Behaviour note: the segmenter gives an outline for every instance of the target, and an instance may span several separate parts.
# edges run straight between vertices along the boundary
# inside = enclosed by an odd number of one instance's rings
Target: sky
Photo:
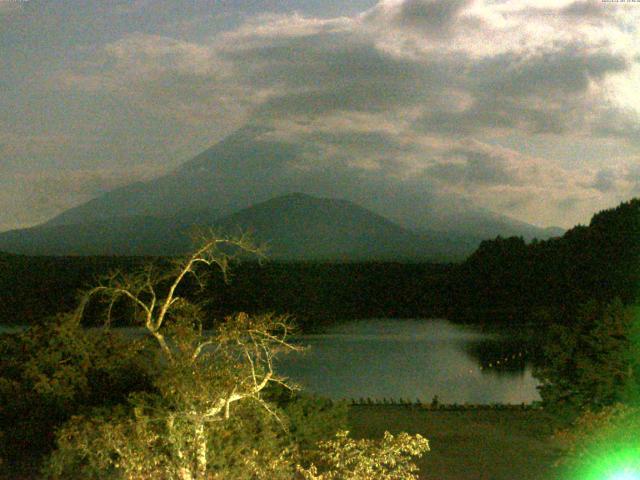
[[[423,188],[427,195],[457,196],[470,203],[535,225],[568,227],[588,221],[593,213],[640,194],[640,2],[536,0],[184,0],[74,1],[0,0],[0,231],[34,225],[116,187],[165,174],[244,125],[264,126],[267,137],[312,147],[307,163],[328,170],[340,165]],[[287,168],[306,169],[304,162]]]

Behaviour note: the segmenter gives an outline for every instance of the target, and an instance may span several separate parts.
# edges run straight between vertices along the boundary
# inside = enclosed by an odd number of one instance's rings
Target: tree
[[[360,480],[365,479],[388,480],[413,480],[418,469],[413,461],[413,457],[419,457],[429,450],[428,440],[419,435],[411,436],[403,432],[395,437],[387,431],[381,443],[366,439],[356,440],[349,438],[347,431],[339,431],[334,439],[320,442],[317,450],[312,457],[316,463],[312,463],[307,469],[298,465],[298,471],[304,480]]]
[[[536,368],[535,375],[541,382],[539,389],[543,402],[550,410],[554,410],[570,419],[586,409],[598,410],[620,401],[632,398],[639,384],[638,370],[637,345],[633,340],[635,327],[634,310],[630,307],[626,307],[617,299],[605,306],[593,300],[583,305],[571,326],[553,325],[550,330],[544,351],[544,364]]]
[[[239,313],[216,323],[210,333],[203,330],[204,317],[203,308],[179,295],[182,284],[188,276],[203,284],[203,267],[217,267],[226,277],[231,260],[240,253],[260,254],[260,250],[247,237],[221,238],[206,231],[199,239],[199,246],[191,256],[175,262],[171,270],[165,273],[149,267],[136,274],[115,273],[85,295],[75,314],[79,322],[90,302],[99,297],[106,301],[107,323],[118,300],[126,300],[136,307],[135,315],[148,335],[153,356],[153,390],[131,394],[125,404],[96,408],[87,414],[74,416],[57,434],[57,447],[45,468],[45,473],[52,478],[138,479],[159,478],[186,480],[221,479],[277,479],[294,478],[296,467],[314,447],[309,444],[323,434],[300,421],[300,409],[284,409],[269,399],[273,385],[289,389],[295,388],[274,370],[274,358],[281,353],[300,349],[289,341],[293,326],[288,317],[269,314],[255,316]],[[425,450],[424,440],[404,435],[393,441],[386,437],[375,455],[384,455],[385,468],[401,471],[405,476],[380,478],[411,478],[407,455],[421,455]],[[353,444],[341,437],[338,443],[319,447],[353,450],[362,447],[371,452],[375,442]],[[352,468],[359,475],[361,463],[351,462],[346,466],[325,463],[320,464],[325,473]],[[321,408],[307,408],[303,416],[324,415]],[[318,471],[309,462],[309,472],[299,466],[299,474]]]
[[[0,339],[0,426],[3,438],[0,444],[0,457],[5,460],[2,465],[8,477],[27,475],[53,447],[54,431],[80,410],[99,405],[112,405],[122,402],[130,392],[150,389],[150,379],[147,369],[147,360],[138,342],[126,341],[105,329],[85,330],[72,315],[60,315],[39,326],[33,326],[21,333],[3,335]]]
[[[171,272],[159,273],[149,266],[137,275],[113,274],[102,284],[89,291],[75,314],[80,320],[88,303],[97,295],[107,299],[108,314],[119,299],[128,300],[136,306],[141,323],[156,344],[154,393],[130,397],[128,409],[119,408],[110,412],[111,420],[98,412],[92,417],[77,417],[63,429],[58,437],[60,449],[53,457],[49,471],[62,476],[70,463],[77,469],[77,456],[91,457],[91,461],[84,475],[97,475],[100,470],[113,472],[126,478],[161,476],[186,480],[207,478],[215,452],[210,451],[214,443],[211,437],[220,424],[228,424],[236,411],[236,404],[255,403],[279,421],[278,415],[261,394],[271,383],[288,384],[274,371],[273,358],[279,351],[298,349],[287,341],[292,327],[287,318],[268,315],[253,317],[241,313],[217,324],[210,336],[203,332],[203,315],[200,307],[179,296],[179,287],[188,274],[202,282],[198,267],[216,265],[225,276],[232,256],[229,249],[258,254],[260,250],[245,237],[237,239],[202,236],[199,247],[187,259],[176,261]]]

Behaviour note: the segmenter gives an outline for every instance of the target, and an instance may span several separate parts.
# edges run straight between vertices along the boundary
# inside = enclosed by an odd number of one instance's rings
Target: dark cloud
[[[364,16],[364,20],[371,25],[375,25],[379,28],[384,29],[391,27],[412,32],[435,42],[451,38],[454,34],[467,30],[480,30],[484,24],[481,18],[465,12],[465,8],[471,4],[472,0],[407,0],[390,6],[381,1],[376,8],[372,9]]]
[[[601,18],[609,16],[611,10],[602,2],[596,2],[589,0],[578,0],[560,9],[560,13],[565,16],[574,17],[577,19],[594,18]]]
[[[532,133],[548,133],[561,134],[576,124],[584,123],[582,119],[588,116],[592,106],[582,98],[592,81],[601,81],[607,74],[623,71],[628,67],[624,57],[601,51],[591,51],[583,46],[572,44],[559,49],[525,54],[509,53],[496,55],[475,62],[468,60],[468,69],[449,83],[456,84],[467,93],[472,100],[466,108],[458,110],[440,110],[428,109],[417,123],[418,128],[432,132],[464,135],[481,129],[504,128],[516,129]]]
[[[603,193],[614,192],[617,188],[616,175],[612,170],[606,169],[602,169],[597,172],[593,181],[588,186],[597,190]]]
[[[530,20],[545,19],[565,23],[568,25],[589,23],[590,24],[601,24],[604,22],[615,22],[614,6],[606,2],[602,2],[587,0],[578,0],[559,8],[525,8],[518,12],[517,15]]]
[[[460,136],[468,135],[483,129],[516,129],[530,133],[549,133],[560,134],[566,130],[565,124],[568,111],[554,108],[550,108],[546,111],[542,108],[533,108],[517,101],[500,98],[496,96],[482,95],[472,106],[461,111],[434,111],[425,113],[415,125],[421,131]]]
[[[435,164],[427,169],[427,174],[440,181],[451,184],[459,184],[479,186],[496,185],[514,185],[518,183],[516,175],[510,170],[508,160],[498,154],[467,149],[453,149],[446,154],[447,162]]]
[[[634,145],[640,146],[640,115],[630,110],[609,107],[600,109],[594,123],[593,132],[596,136],[622,139]]]
[[[413,103],[420,99],[424,100],[435,89],[430,85],[437,85],[443,81],[441,72],[416,62],[386,54],[371,43],[365,43],[350,34],[323,33],[311,37],[282,39],[272,45],[266,45],[249,49],[240,49],[224,53],[225,60],[233,62],[236,71],[241,72],[243,80],[257,88],[275,88],[283,93],[273,95],[260,109],[260,115],[310,114],[317,115],[337,110],[354,111],[375,111]]]
[[[547,96],[551,94],[570,94],[583,92],[588,88],[590,80],[599,81],[607,74],[624,71],[628,66],[626,60],[622,55],[600,50],[594,50],[589,46],[573,43],[551,50],[536,51],[531,54],[505,53],[483,60],[472,67],[471,77],[478,79],[476,88],[487,93],[513,97],[532,96]]]
[[[400,7],[395,20],[404,26],[424,28],[435,33],[442,33],[448,30],[455,21],[463,8],[471,2],[468,0],[406,0]]]

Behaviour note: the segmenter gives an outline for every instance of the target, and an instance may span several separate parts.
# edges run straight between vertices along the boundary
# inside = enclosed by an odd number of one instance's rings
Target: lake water
[[[429,402],[437,395],[440,403],[529,403],[540,399],[536,389],[537,381],[533,376],[525,345],[506,336],[488,335],[441,320],[380,319],[355,321],[331,327],[325,334],[300,336],[296,341],[307,348],[305,352],[290,354],[279,359],[277,369],[307,390],[334,399],[387,399]],[[132,336],[143,334],[143,329],[120,329]],[[0,332],[18,331],[24,327],[0,327]]]
[[[529,403],[540,399],[536,389],[537,381],[532,375],[524,346],[518,348],[510,338],[484,334],[441,320],[382,319],[357,321],[333,327],[325,334],[303,336],[298,342],[309,347],[303,354],[291,354],[281,359],[277,370],[312,392],[335,399],[399,399],[428,402],[436,395],[441,403]]]

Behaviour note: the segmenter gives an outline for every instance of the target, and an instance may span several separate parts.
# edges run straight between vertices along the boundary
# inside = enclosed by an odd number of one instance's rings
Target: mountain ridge
[[[195,214],[170,217],[158,217],[141,215],[112,217],[101,222],[31,227],[33,228],[0,233],[0,249],[25,254],[82,255],[171,255],[187,253],[191,247],[188,232],[191,227],[198,224],[234,234],[241,230],[253,230],[257,240],[271,244],[270,258],[280,260],[396,260],[419,261],[433,260],[444,261],[460,260],[474,249],[481,239],[463,238],[456,239],[440,234],[420,234],[413,232],[378,214],[347,200],[315,197],[298,192],[273,198],[219,218],[204,209]]]

